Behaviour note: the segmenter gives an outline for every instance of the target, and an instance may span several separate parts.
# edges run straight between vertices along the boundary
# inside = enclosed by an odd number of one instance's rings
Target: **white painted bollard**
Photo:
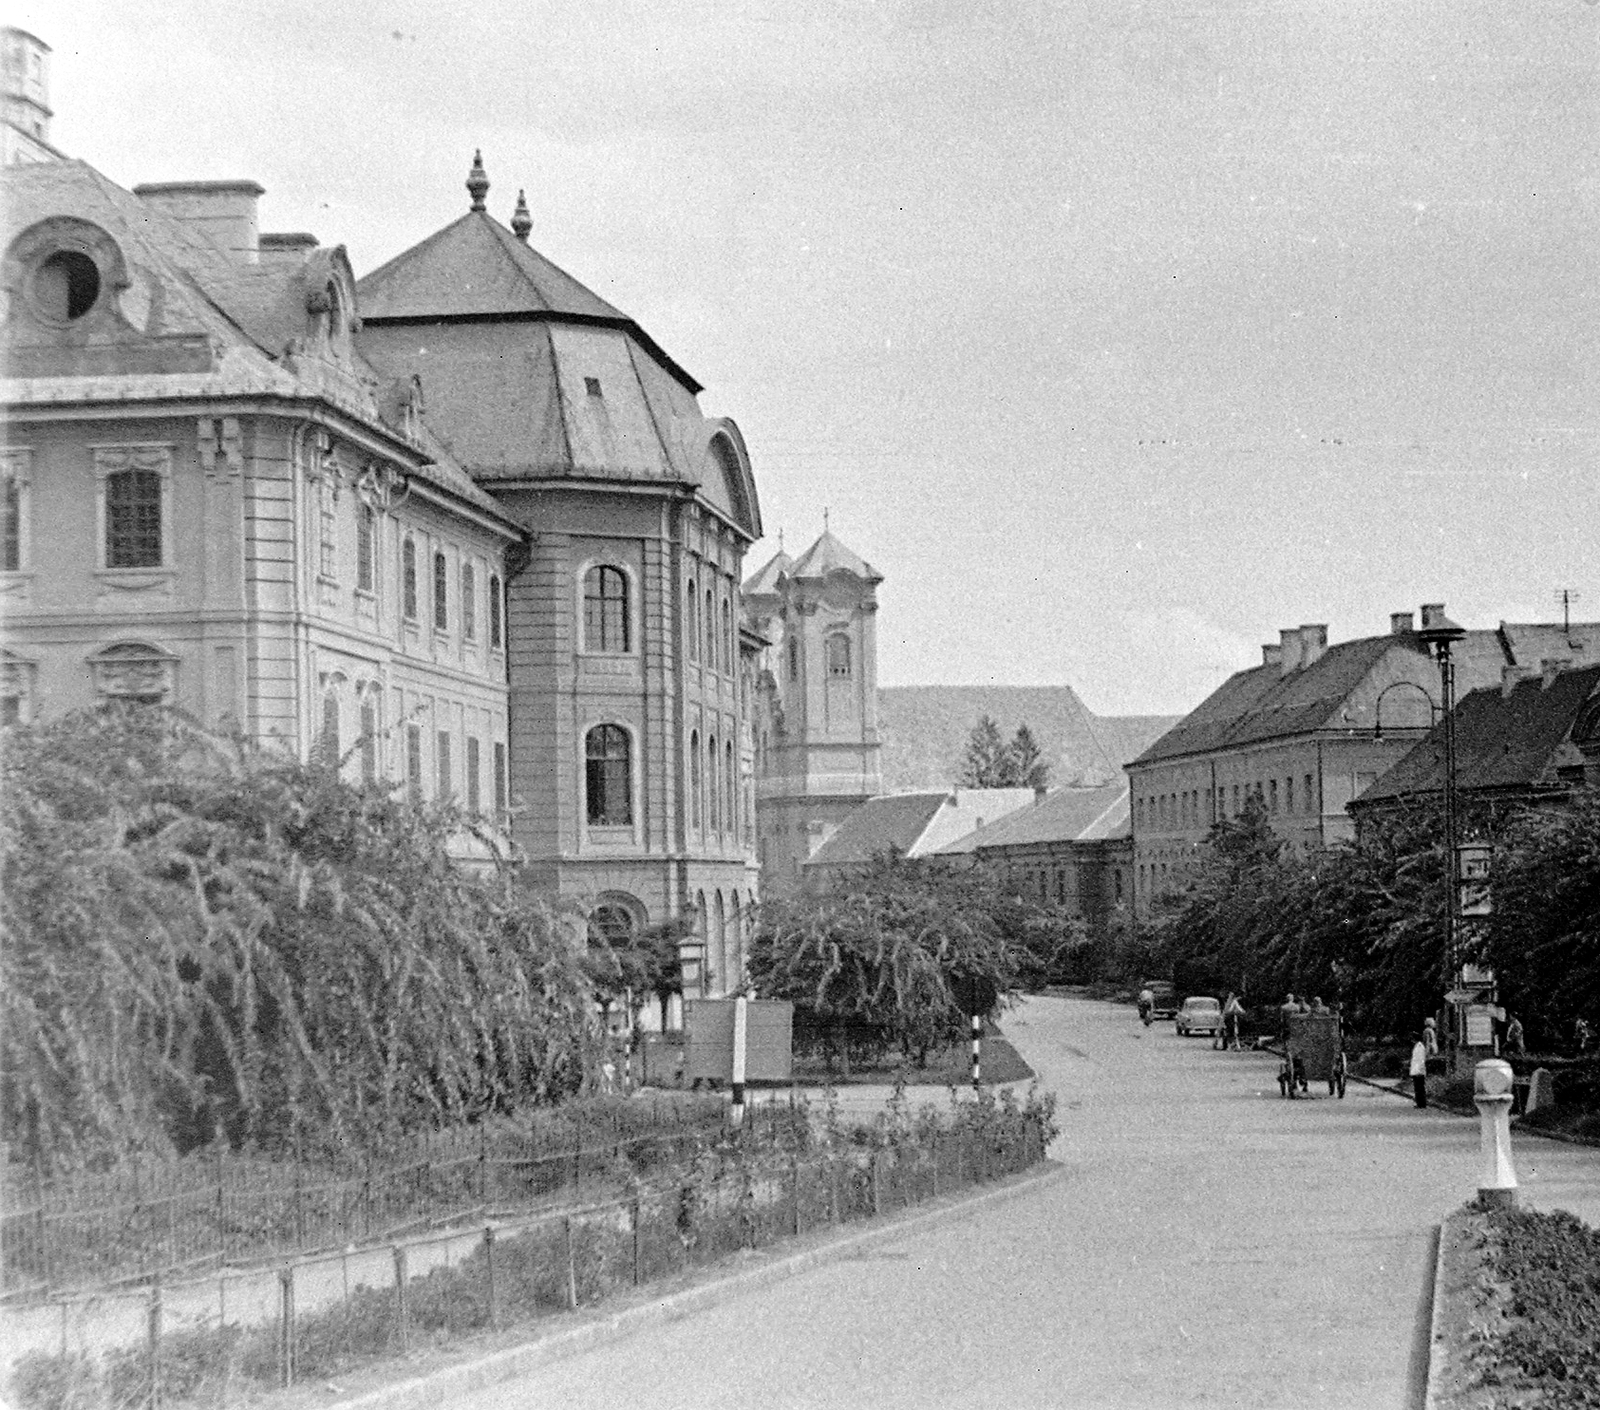
[[[732,1121],[735,1126],[742,1126],[745,1110],[746,1064],[748,1036],[748,999],[742,994],[735,999],[733,1047],[731,1075],[732,1095]]]
[[[1514,1075],[1510,1065],[1501,1059],[1490,1059],[1477,1063],[1475,1070],[1475,1101],[1480,1113],[1480,1135],[1481,1167],[1478,1192],[1479,1202],[1485,1205],[1512,1205],[1516,1203],[1517,1180],[1512,1161],[1509,1119],[1513,1097]]]

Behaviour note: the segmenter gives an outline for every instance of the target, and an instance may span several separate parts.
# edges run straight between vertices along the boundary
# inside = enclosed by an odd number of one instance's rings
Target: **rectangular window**
[[[1231,813],[1236,816],[1240,813],[1240,788],[1238,784],[1232,785],[1231,806]]]
[[[508,807],[507,776],[507,749],[504,742],[496,742],[493,746],[493,762],[494,776],[493,787],[496,816],[503,817]]]
[[[361,775],[364,782],[373,782],[377,776],[377,732],[376,709],[373,702],[367,700],[361,704],[360,713],[361,743]]]
[[[489,578],[489,619],[490,645],[491,649],[498,650],[503,648],[502,601],[501,582],[499,576],[492,573]]]
[[[22,540],[22,498],[21,487],[15,475],[6,474],[0,485],[0,534],[0,571],[15,572],[22,568],[21,544]]]
[[[416,544],[413,538],[407,535],[402,544],[402,608],[404,617],[409,621],[415,622],[418,617],[418,592]]]
[[[476,641],[476,600],[475,569],[471,563],[463,563],[461,570],[460,603],[461,628],[464,641]]]
[[[357,500],[357,590],[375,592],[375,559],[376,513],[373,507]]]
[[[1295,810],[1295,782],[1293,776],[1289,776],[1285,779],[1284,812],[1292,815]]]
[[[422,783],[422,740],[421,725],[409,722],[406,726],[406,762],[408,794],[412,802],[419,802],[423,796]]]
[[[448,588],[448,564],[444,552],[436,552],[433,557],[434,628],[440,632],[448,630],[449,620],[447,592]]]
[[[163,476],[155,470],[123,470],[106,475],[104,484],[105,506],[105,562],[107,568],[159,568],[163,563],[162,527]]]
[[[1304,776],[1303,782],[1304,786],[1304,809],[1309,814],[1315,812],[1316,806],[1313,784],[1313,775],[1309,773]]]
[[[319,572],[321,576],[330,580],[336,578],[336,526],[333,491],[331,486],[325,483],[321,486],[319,501]]]
[[[438,798],[442,801],[448,801],[453,795],[451,739],[449,731],[437,731],[436,739]]]
[[[478,738],[469,736],[466,741],[465,771],[466,804],[469,814],[476,817],[480,812],[481,805],[480,786],[480,744]]]
[[[1268,811],[1275,815],[1278,811],[1279,796],[1277,779],[1270,779],[1268,783]]]

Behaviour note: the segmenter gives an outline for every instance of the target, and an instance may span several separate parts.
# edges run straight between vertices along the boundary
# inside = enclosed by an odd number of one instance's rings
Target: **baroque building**
[[[804,888],[803,866],[855,809],[883,792],[879,759],[876,620],[876,590],[883,576],[826,530],[797,560],[781,552],[744,585],[746,620],[759,643],[755,714],[756,830],[763,889],[769,896],[793,895]]]
[[[7,167],[0,268],[6,295],[0,457],[0,712],[12,723],[116,698],[169,705],[306,757],[318,749],[355,777],[391,779],[420,798],[453,798],[518,845],[531,883],[580,901],[613,934],[667,921],[687,925],[685,988],[710,995],[741,983],[744,922],[756,894],[751,703],[756,642],[739,622],[743,553],[762,531],[750,460],[736,424],[699,411],[699,384],[636,324],[530,248],[523,200],[506,227],[487,214],[488,178],[475,160],[465,215],[357,283],[343,248],[325,249],[308,233],[261,233],[253,181],[121,186],[42,144]],[[8,103],[34,52],[8,33]],[[48,115],[42,85],[6,118]]]

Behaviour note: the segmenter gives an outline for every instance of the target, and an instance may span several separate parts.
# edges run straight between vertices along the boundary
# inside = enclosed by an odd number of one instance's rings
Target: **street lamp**
[[[1383,741],[1381,709],[1384,698],[1392,691],[1406,688],[1414,690],[1421,694],[1429,710],[1429,727],[1430,733],[1437,720],[1438,708],[1433,699],[1422,685],[1414,681],[1402,680],[1393,682],[1380,691],[1374,702],[1374,724],[1373,737],[1375,741]],[[1403,729],[1411,727],[1399,726]]]
[[[1457,844],[1457,796],[1455,722],[1455,677],[1451,651],[1452,645],[1466,636],[1466,630],[1445,616],[1442,604],[1422,604],[1421,626],[1416,635],[1424,645],[1433,649],[1439,667],[1444,741],[1444,774],[1443,787],[1447,893],[1445,936],[1445,982],[1448,989],[1454,990],[1457,975],[1458,909],[1459,890]],[[1458,1025],[1453,1005],[1449,1036],[1452,1049],[1459,1045]]]

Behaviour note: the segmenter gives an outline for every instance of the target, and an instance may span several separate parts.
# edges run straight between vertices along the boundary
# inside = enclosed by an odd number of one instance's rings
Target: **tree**
[[[1009,744],[1004,743],[997,723],[985,713],[970,732],[960,781],[962,786],[972,788],[1047,787],[1050,768],[1042,756],[1042,751],[1028,726],[1021,724]]]
[[[49,1168],[141,1150],[182,1149],[224,1133],[233,1143],[266,1146],[306,1139],[366,1146],[420,1125],[562,1096],[579,1089],[593,1050],[592,988],[556,905],[529,892],[509,870],[476,879],[453,862],[446,843],[466,821],[449,809],[414,807],[383,784],[349,785],[333,767],[210,735],[168,712],[141,707],[86,712],[6,733],[0,820],[0,1121],[12,1147]]]
[[[965,761],[960,781],[963,786],[971,788],[994,788],[1007,787],[1011,769],[1011,760],[996,722],[985,713],[970,732],[965,755]]]
[[[1008,785],[1041,789],[1048,786],[1050,768],[1043,758],[1041,749],[1026,723],[1021,723],[1018,728],[1008,749],[1009,770],[1012,782]]]
[[[750,950],[749,972],[759,994],[795,1003],[797,1035],[814,1034],[832,1060],[854,1046],[882,1052],[894,1046],[923,1064],[931,1048],[961,1038],[966,1023],[952,987],[964,980],[978,981],[1004,998],[1018,988],[1020,954],[1006,927],[1005,900],[994,878],[983,868],[960,874],[927,862],[885,856],[835,894],[762,904]]]

